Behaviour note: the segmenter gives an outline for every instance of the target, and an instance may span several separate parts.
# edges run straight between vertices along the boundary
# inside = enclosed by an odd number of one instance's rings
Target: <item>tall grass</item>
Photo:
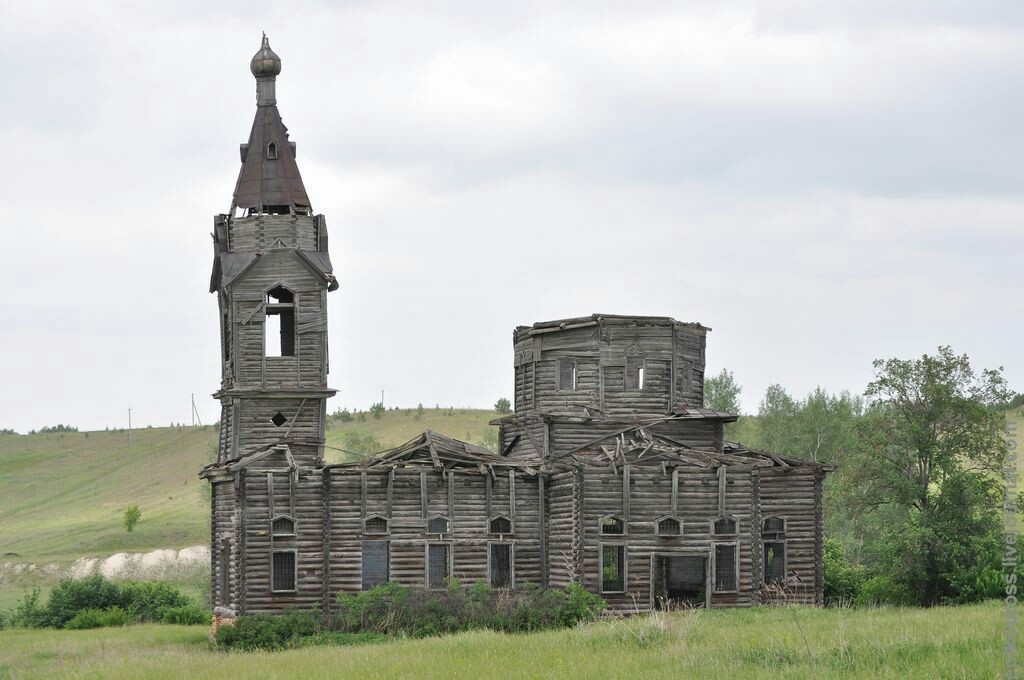
[[[990,678],[1002,676],[1002,607],[996,602],[972,606],[923,610],[888,608],[858,610],[779,607],[748,610],[696,610],[606,621],[566,630],[519,636],[481,630],[449,636],[352,647],[318,647],[274,653],[225,653],[211,650],[202,627],[144,626],[98,631],[0,631],[0,678],[6,671],[11,677],[144,678],[186,677],[193,678],[253,677],[460,678],[758,678]]]

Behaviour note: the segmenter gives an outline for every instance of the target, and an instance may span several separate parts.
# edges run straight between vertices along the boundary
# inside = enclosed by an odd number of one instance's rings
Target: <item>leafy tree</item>
[[[705,379],[704,392],[704,407],[710,409],[730,413],[740,413],[740,408],[739,396],[742,391],[741,386],[736,382],[732,372],[723,368],[717,375]]]
[[[496,401],[495,409],[498,414],[506,414],[511,413],[511,405],[510,401],[506,398],[503,397]]]
[[[997,569],[1002,535],[999,514],[1004,494],[1000,476],[1006,459],[1005,414],[992,406],[1007,402],[1012,396],[1000,369],[975,371],[966,355],[956,355],[949,346],[941,346],[936,355],[913,360],[891,359],[874,361],[875,377],[866,389],[870,409],[857,427],[863,447],[849,466],[856,471],[850,509],[857,512],[893,506],[905,516],[903,524],[884,526],[884,538],[879,544],[879,563],[894,581],[924,605],[978,598],[990,587],[991,571]]]
[[[127,532],[132,533],[141,518],[141,511],[138,505],[133,504],[126,507],[123,517],[124,526]]]
[[[805,400],[795,400],[778,384],[769,387],[760,405],[757,422],[758,445],[770,450],[783,452],[805,460],[831,463],[840,462],[844,454],[857,446],[856,421],[863,411],[862,400],[845,392],[833,396],[818,386]]]
[[[379,402],[372,404],[369,410],[374,419],[379,419],[384,415],[385,409],[383,403]]]

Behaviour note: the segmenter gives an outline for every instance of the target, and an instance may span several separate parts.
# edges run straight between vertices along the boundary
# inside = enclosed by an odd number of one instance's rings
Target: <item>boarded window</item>
[[[291,536],[295,534],[295,522],[291,518],[284,516],[273,518],[272,525],[272,536]]]
[[[715,519],[713,525],[713,533],[716,535],[735,535],[737,532],[736,520],[734,518],[725,516]]]
[[[602,545],[601,550],[601,560],[600,589],[602,593],[625,592],[625,546],[619,545]]]
[[[729,592],[737,590],[737,563],[736,556],[737,548],[735,544],[716,544],[714,553],[715,581],[714,587],[716,592]]]
[[[364,534],[384,534],[388,533],[388,521],[386,518],[379,516],[371,516],[364,521]]]
[[[785,538],[785,521],[779,517],[768,517],[763,521],[762,532],[762,540],[781,540]]]
[[[272,556],[272,591],[294,591],[296,582],[296,553],[289,551],[282,551],[280,552],[274,552]]]
[[[389,579],[389,542],[382,540],[367,540],[362,543],[362,590],[368,590],[374,587],[388,583]]]
[[[449,533],[449,521],[447,517],[441,516],[434,516],[428,522],[428,533]]]
[[[282,286],[278,286],[266,293],[265,306],[266,318],[264,323],[265,343],[265,353],[267,357],[288,356],[295,356],[295,314],[294,293]]]
[[[492,543],[489,547],[489,566],[490,586],[497,588],[503,588],[510,587],[512,583],[512,545],[508,543]]]
[[[493,534],[507,534],[512,533],[512,524],[510,518],[503,516],[499,516],[491,519],[489,525],[489,532]]]
[[[577,390],[577,364],[575,359],[569,358],[562,358],[558,360],[559,374],[559,389],[566,390]]]
[[[657,522],[656,534],[660,536],[678,536],[682,534],[680,521],[674,517],[664,517]]]
[[[427,558],[427,584],[429,588],[442,588],[446,587],[450,574],[450,545],[446,544],[429,544]]]
[[[621,535],[625,533],[625,525],[623,520],[619,517],[610,515],[602,518],[599,523],[600,531],[601,535]]]
[[[630,389],[644,389],[645,379],[645,361],[643,357],[633,356],[627,356],[626,361],[625,388]]]
[[[773,541],[763,543],[763,553],[764,579],[766,584],[777,583],[784,581],[786,569],[785,542]]]

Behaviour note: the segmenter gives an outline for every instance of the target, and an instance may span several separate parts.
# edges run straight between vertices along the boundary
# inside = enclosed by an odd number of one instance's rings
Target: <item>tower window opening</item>
[[[630,389],[644,389],[645,385],[645,361],[643,357],[627,356],[626,361],[625,388]]]
[[[265,356],[272,357],[295,356],[295,314],[294,293],[282,286],[278,286],[267,292],[265,301],[266,317],[264,326],[265,340]]]
[[[270,142],[267,147],[267,159],[273,160],[278,158],[278,149],[276,143]]]

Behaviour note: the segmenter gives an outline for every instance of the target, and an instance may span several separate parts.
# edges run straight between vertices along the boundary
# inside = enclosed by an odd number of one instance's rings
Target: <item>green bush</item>
[[[119,607],[113,607],[105,610],[93,609],[85,609],[80,611],[70,620],[66,623],[64,627],[71,630],[82,630],[95,628],[124,626],[134,622],[132,616],[127,612]]]
[[[192,605],[191,601],[173,586],[164,582],[127,582],[120,585],[121,595],[120,599],[121,605],[136,621],[145,622],[157,622],[162,621],[166,611]]]
[[[322,631],[311,636],[299,638],[296,646],[301,647],[330,646],[346,646],[384,642],[388,640],[387,636],[377,633],[368,632],[350,633],[335,631]]]
[[[215,637],[216,644],[220,647],[246,651],[259,650],[278,650],[300,646],[303,639],[312,637],[322,632],[324,627],[322,618],[318,612],[290,612],[280,616],[266,614],[239,617],[232,625],[218,627]]]
[[[850,563],[844,547],[838,539],[827,538],[824,545],[824,595],[826,603],[833,605],[847,605],[855,603],[860,595],[866,576],[866,571],[863,566]]]
[[[160,622],[167,624],[184,625],[209,625],[211,622],[211,616],[210,612],[199,606],[194,604],[188,604],[176,607],[172,607],[165,609]]]
[[[88,609],[103,610],[121,606],[123,602],[120,587],[98,574],[79,580],[63,579],[51,591],[46,608],[46,622],[42,625],[61,628],[81,611]]]
[[[40,590],[34,587],[33,590],[26,594],[13,609],[5,615],[5,626],[13,628],[37,628],[46,626],[47,614],[45,606],[41,604]]]
[[[389,635],[429,636],[483,628],[509,632],[525,632],[571,626],[581,621],[594,620],[605,607],[605,601],[574,584],[564,590],[544,589],[532,584],[526,584],[518,590],[494,590],[479,580],[467,589],[452,587],[445,591],[429,591],[391,583],[361,593],[339,595],[336,624],[347,632],[371,632]]]
[[[915,602],[906,589],[889,576],[877,575],[865,580],[856,601],[857,606],[900,605],[911,604]]]

